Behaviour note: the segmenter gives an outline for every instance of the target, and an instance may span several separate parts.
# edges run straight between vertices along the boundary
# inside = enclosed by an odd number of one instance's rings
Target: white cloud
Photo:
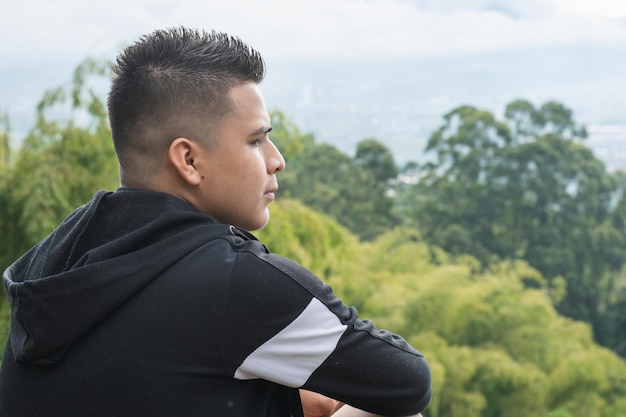
[[[0,37],[14,41],[3,44],[4,66],[20,63],[55,62],[66,59],[76,61],[95,55],[114,56],[121,46],[156,28],[183,25],[223,30],[238,35],[270,57],[300,59],[315,57],[424,55],[464,53],[529,45],[587,42],[622,42],[626,40],[626,26],[619,20],[626,15],[626,3],[621,0],[495,0],[268,0],[264,1],[244,0],[190,0],[179,2],[156,0],[96,0],[89,2],[74,0],[23,0],[4,7],[0,23]]]
[[[596,0],[592,1],[586,0],[554,0],[558,10],[562,12],[569,13],[588,18],[599,18],[609,20],[621,20],[626,19],[626,3],[622,0]]]

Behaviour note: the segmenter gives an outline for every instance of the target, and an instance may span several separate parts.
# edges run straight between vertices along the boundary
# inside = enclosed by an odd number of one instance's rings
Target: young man
[[[3,277],[11,308],[11,328],[0,371],[0,416],[155,416],[212,417],[303,416],[303,405],[307,416],[337,415],[407,415],[419,413],[427,407],[431,394],[429,368],[422,355],[398,336],[375,329],[371,323],[359,319],[354,309],[346,307],[321,281],[302,267],[271,253],[247,231],[262,228],[269,219],[268,207],[278,187],[276,175],[286,167],[282,156],[268,137],[271,124],[258,85],[265,73],[262,56],[236,38],[215,32],[207,33],[181,28],[154,32],[127,48],[118,59],[108,103],[112,135],[120,166],[121,187],[115,192],[98,192],[91,202],[73,212],[55,231],[7,269]]]

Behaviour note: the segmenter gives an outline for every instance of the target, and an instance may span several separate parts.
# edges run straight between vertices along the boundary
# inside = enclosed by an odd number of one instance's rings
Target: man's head
[[[264,77],[264,63],[260,54],[236,38],[216,32],[207,33],[180,28],[154,32],[128,48],[121,54],[113,68],[114,78],[108,102],[112,136],[119,161],[121,184],[171,193],[185,200],[221,221],[251,230],[263,227],[269,218],[267,206],[273,199],[277,184],[275,175],[284,169],[284,160],[269,138],[270,120],[258,84]]]
[[[248,82],[258,83],[263,79],[265,70],[264,62],[260,54],[237,38],[221,33],[177,28],[156,31],[142,38],[122,52],[113,68],[114,76],[108,100],[108,108],[113,140],[120,164],[122,180],[141,181],[150,171],[158,168],[166,156],[169,145],[175,138],[185,137],[212,145],[218,140],[220,119],[233,108],[228,93],[232,87]]]

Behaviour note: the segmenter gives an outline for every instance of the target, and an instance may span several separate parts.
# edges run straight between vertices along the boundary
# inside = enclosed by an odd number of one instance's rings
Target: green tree
[[[89,78],[106,76],[104,64],[88,59],[76,68],[71,84],[47,91],[38,106],[36,124],[24,140],[10,175],[10,198],[14,216],[10,221],[19,225],[22,236],[13,244],[9,256],[13,258],[47,234],[74,208],[88,200],[99,188],[115,184],[117,171],[105,107],[88,83]],[[48,114],[64,114],[51,119]]]
[[[272,138],[280,149],[284,149],[287,168],[279,177],[279,195],[300,200],[305,204],[334,218],[363,239],[370,240],[398,223],[393,213],[394,200],[388,195],[390,191],[390,181],[398,173],[390,151],[383,145],[372,139],[361,142],[358,147],[356,157],[352,158],[327,143],[316,144],[312,135],[303,135],[281,112],[273,112],[272,117],[273,130]]]
[[[418,227],[428,241],[456,255],[467,253],[478,258],[485,268],[498,259],[524,259],[546,276],[548,285],[555,286],[563,276],[567,283],[567,293],[558,306],[560,311],[571,317],[592,323],[598,340],[614,348],[626,334],[610,316],[615,317],[615,292],[622,279],[622,266],[626,260],[626,232],[618,227],[622,218],[614,204],[621,195],[615,178],[582,142],[586,136],[586,130],[575,123],[571,110],[559,103],[549,102],[537,108],[527,101],[517,100],[507,105],[504,121],[498,121],[491,113],[468,106],[460,107],[445,115],[443,126],[433,133],[426,148],[431,161],[419,167],[420,180],[416,185],[400,188],[399,204],[409,224]]]
[[[417,227],[427,240],[456,254],[466,253],[476,257],[486,266],[493,256],[503,256],[514,251],[509,245],[497,240],[498,227],[493,227],[493,219],[499,215],[489,192],[492,186],[490,172],[501,163],[503,149],[511,142],[510,131],[504,123],[497,121],[491,113],[468,106],[462,106],[445,115],[443,125],[432,134],[425,149],[430,161],[420,166],[417,174],[419,182],[404,188],[399,197],[399,206],[403,207],[402,216],[409,225]]]
[[[369,138],[362,141],[357,144],[355,159],[356,165],[370,172],[373,176],[376,182],[385,188],[389,186],[390,182],[398,177],[398,170],[391,152],[385,145],[374,139]]]
[[[3,270],[19,256],[47,234],[73,209],[89,200],[98,189],[109,189],[117,186],[117,165],[111,140],[105,108],[90,84],[91,79],[100,79],[107,75],[105,64],[87,60],[76,68],[72,81],[69,85],[47,91],[38,106],[36,124],[24,140],[20,149],[11,154],[10,163],[2,163],[0,174],[4,187],[0,190],[0,208],[3,214],[0,218],[0,230],[4,233],[0,245],[0,264]],[[0,300],[0,312],[5,320],[9,317],[5,297]],[[2,343],[6,334],[1,324]]]

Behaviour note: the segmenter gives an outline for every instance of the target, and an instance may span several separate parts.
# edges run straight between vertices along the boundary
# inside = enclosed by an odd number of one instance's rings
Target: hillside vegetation
[[[389,231],[370,242],[361,242],[341,226],[296,201],[284,200],[273,206],[271,224],[257,234],[270,250],[287,255],[314,271],[348,303],[356,306],[362,318],[371,319],[379,326],[402,334],[427,357],[433,369],[434,399],[425,416],[472,417],[505,416],[614,417],[626,415],[626,363],[611,351],[594,343],[590,325],[558,315],[553,305],[553,294],[544,289],[526,288],[524,281],[542,282],[542,275],[523,261],[506,261],[491,265],[482,272],[478,261],[470,256],[454,257],[424,241],[416,230],[401,228]]]

